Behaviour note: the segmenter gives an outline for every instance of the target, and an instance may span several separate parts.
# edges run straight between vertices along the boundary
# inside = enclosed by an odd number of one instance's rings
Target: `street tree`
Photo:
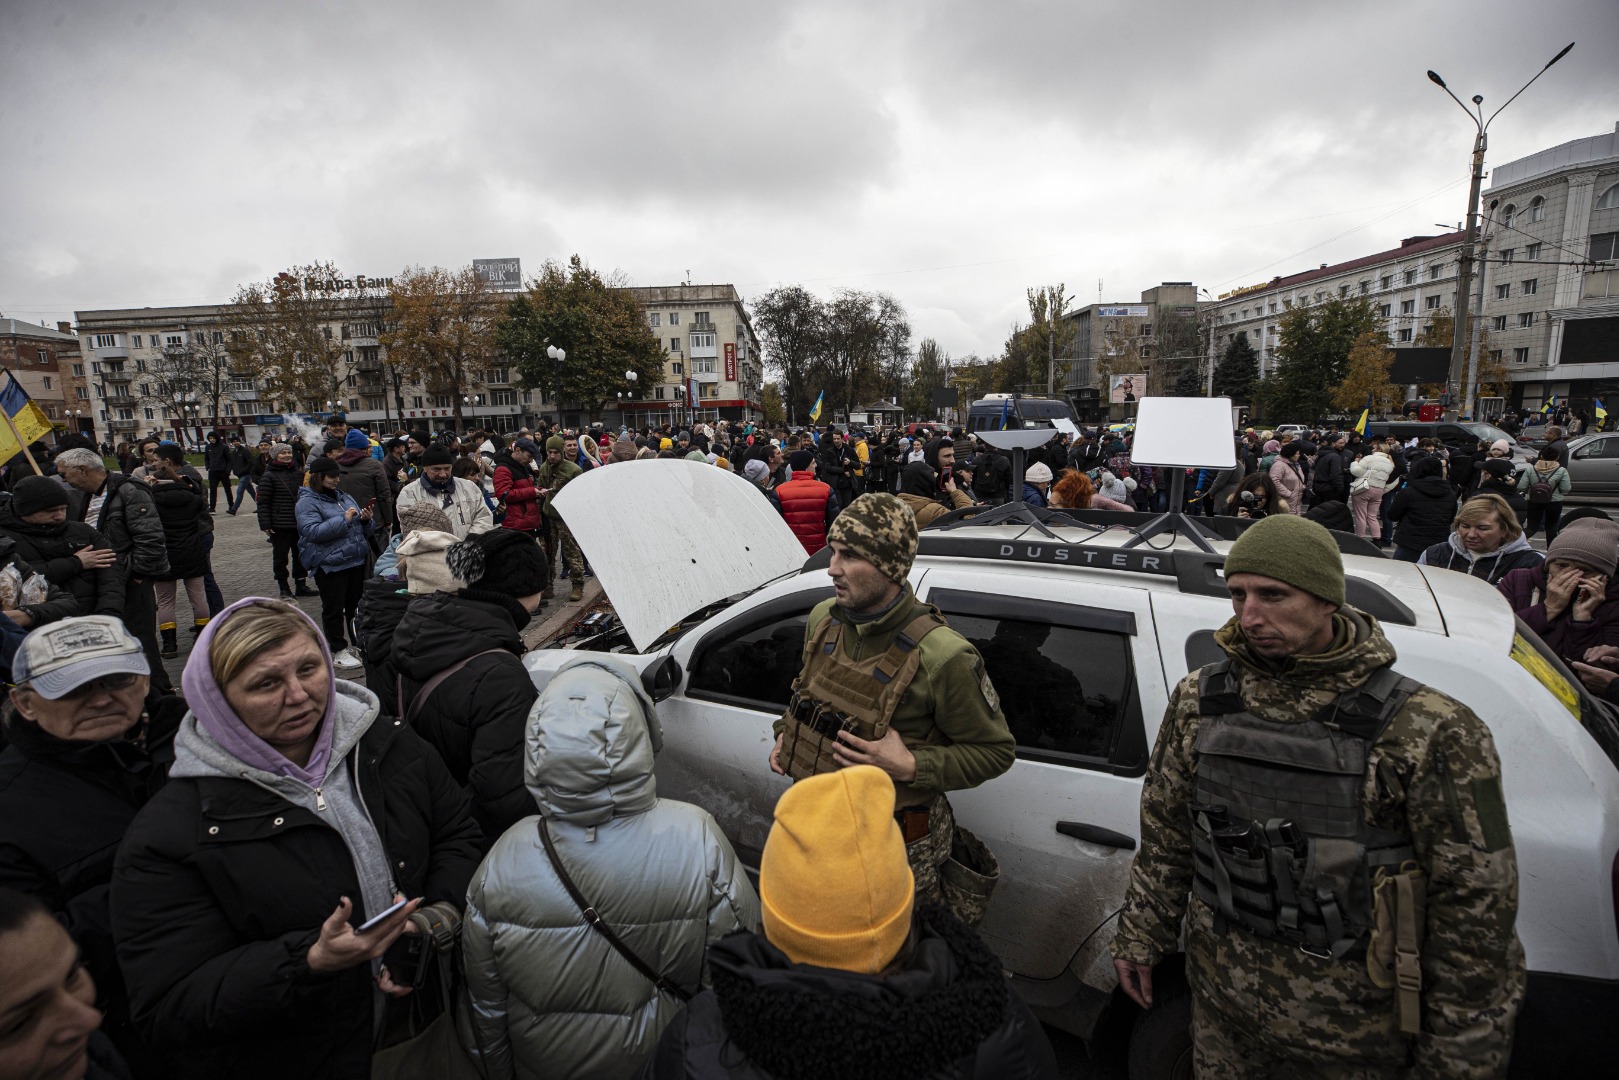
[[[771,289],[752,304],[754,321],[764,345],[766,366],[776,375],[789,420],[796,424],[806,415],[816,395],[810,385],[812,368],[820,354],[826,314],[821,300],[798,284]]]
[[[1217,396],[1227,397],[1237,404],[1251,404],[1253,397],[1254,386],[1259,377],[1258,357],[1245,332],[1239,332],[1226,349],[1215,369],[1214,376],[1214,391]]]
[[[606,400],[652,386],[661,379],[667,354],[649,327],[642,308],[618,277],[605,278],[573,254],[566,266],[549,259],[524,293],[512,297],[495,326],[495,344],[516,366],[523,387],[541,389],[562,405],[579,408],[595,419]],[[547,351],[552,345],[565,353],[564,360],[553,360]],[[626,371],[635,371],[637,380],[627,380]]]
[[[1337,298],[1311,306],[1296,306],[1285,313],[1279,321],[1279,340],[1274,371],[1261,385],[1256,395],[1263,408],[1265,418],[1272,423],[1292,420],[1309,423],[1327,415],[1333,392],[1345,379],[1350,349],[1363,333],[1380,330],[1382,323],[1370,298]]]
[[[354,370],[354,359],[341,331],[359,303],[372,302],[386,287],[359,277],[346,279],[331,262],[316,262],[287,269],[262,282],[240,286],[232,300],[229,318],[233,331],[227,345],[233,367],[256,378],[261,396],[288,410],[322,411],[327,401],[337,399],[346,378]]]
[[[764,425],[775,429],[785,423],[785,414],[784,401],[778,384],[773,381],[763,383],[761,390],[761,409]]]
[[[907,392],[901,402],[906,415],[918,417],[933,417],[937,414],[932,402],[934,392],[947,386],[951,368],[950,359],[934,338],[924,338],[918,345],[914,370]]]
[[[811,372],[827,392],[829,403],[843,405],[845,415],[853,409],[862,394],[873,395],[881,389],[880,369],[883,359],[901,348],[909,349],[910,327],[903,308],[890,294],[841,288],[825,307],[825,329],[819,352]]]
[[[463,397],[483,392],[490,369],[500,366],[501,358],[495,339],[495,321],[500,313],[500,295],[469,266],[454,271],[437,267],[408,267],[395,278],[389,292],[391,315],[379,336],[397,382],[419,382],[430,395],[449,398],[457,430],[463,429]]]
[[[1332,404],[1343,413],[1355,416],[1368,405],[1374,414],[1386,415],[1398,408],[1404,397],[1400,388],[1391,381],[1390,372],[1394,357],[1383,331],[1366,331],[1357,338],[1348,355],[1345,378],[1333,391]]]

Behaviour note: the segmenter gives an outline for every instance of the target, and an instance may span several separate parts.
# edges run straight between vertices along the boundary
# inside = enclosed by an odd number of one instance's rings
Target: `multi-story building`
[[[1196,349],[1195,325],[1199,312],[1198,289],[1190,282],[1166,282],[1143,291],[1138,302],[1095,303],[1074,309],[1062,316],[1070,328],[1072,354],[1062,388],[1082,422],[1097,422],[1109,415],[1111,383],[1124,377],[1141,378],[1144,384],[1138,391],[1131,382],[1130,402],[1148,393],[1148,386],[1159,392],[1161,382],[1176,365],[1201,361],[1190,353]],[[1123,400],[1110,403],[1115,406],[1124,406]],[[1110,375],[1100,374],[1105,367]]]
[[[1481,199],[1484,313],[1491,348],[1508,367],[1514,384],[1510,405],[1536,410],[1551,394],[1579,409],[1588,407],[1592,399],[1619,400],[1619,127],[1614,131],[1557,146],[1495,168]]]
[[[1404,239],[1398,247],[1337,264],[1321,264],[1318,268],[1227,292],[1216,298],[1212,311],[1212,346],[1216,359],[1243,333],[1258,355],[1260,376],[1268,375],[1274,366],[1281,315],[1295,307],[1306,307],[1333,299],[1370,298],[1384,321],[1390,342],[1396,347],[1414,344],[1438,312],[1455,313],[1462,231],[1436,236],[1417,236]]]
[[[59,431],[85,432],[95,439],[96,431],[78,338],[71,332],[70,324],[60,322],[56,329],[13,319],[0,319],[0,366],[15,375],[19,384],[42,409]]]
[[[313,424],[332,411],[345,411],[351,422],[378,430],[450,427],[456,411],[452,397],[400,379],[389,368],[375,301],[355,301],[351,306],[335,305],[322,333],[337,346],[331,387],[322,399],[295,403],[267,401],[251,372],[232,370],[230,305],[77,311],[77,329],[88,368],[87,392],[96,421],[115,441],[153,433],[200,441],[207,430],[240,430],[248,440]],[[758,342],[736,289],[728,284],[631,289],[669,357],[658,381],[599,409],[596,415],[651,422],[759,417],[763,372]],[[514,367],[498,362],[477,373],[464,390],[460,413],[466,425],[510,431],[544,421],[578,427],[590,419],[579,410],[563,408],[544,391],[520,388]]]
[[[639,391],[640,400],[626,403],[623,411],[640,423],[688,423],[703,420],[757,420],[762,418],[763,360],[758,340],[740,295],[732,284],[641,287],[628,289],[644,309],[648,325],[664,345],[667,357],[661,381]]]

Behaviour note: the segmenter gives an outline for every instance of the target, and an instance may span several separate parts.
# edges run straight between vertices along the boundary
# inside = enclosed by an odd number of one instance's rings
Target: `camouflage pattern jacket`
[[[1413,1075],[1475,1078],[1504,1075],[1525,982],[1524,956],[1514,928],[1518,904],[1516,860],[1500,785],[1500,765],[1488,728],[1465,706],[1431,687],[1416,692],[1372,745],[1362,797],[1368,824],[1408,834],[1428,883],[1423,953],[1422,1033],[1409,1041],[1399,1034],[1393,992],[1373,985],[1360,950],[1339,961],[1316,958],[1280,941],[1265,939],[1235,926],[1216,934],[1211,908],[1190,898],[1193,864],[1190,808],[1197,764],[1194,748],[1199,724],[1197,672],[1192,672],[1173,691],[1141,797],[1141,840],[1112,953],[1119,959],[1150,965],[1176,950],[1185,916],[1188,972],[1200,1021],[1237,1025],[1291,1058],[1343,1066],[1353,1059],[1383,1069],[1414,1065]],[[1271,663],[1251,652],[1234,618],[1218,632],[1215,640],[1240,665],[1242,698],[1250,711],[1271,722],[1293,722],[1312,715],[1395,659],[1395,651],[1374,618],[1346,606],[1335,615],[1336,638],[1326,653]]]
[[[915,756],[917,772],[910,785],[896,784],[898,805],[911,805],[945,792],[974,787],[1008,771],[1015,761],[1015,742],[977,649],[957,632],[946,625],[921,640],[921,668],[902,697],[891,722]],[[886,651],[902,628],[926,609],[908,586],[892,610],[872,622],[852,623],[833,599],[824,601],[811,611],[807,626],[805,650],[823,619],[830,617],[847,623],[841,646],[852,660]],[[778,719],[773,728],[780,735],[786,723]]]

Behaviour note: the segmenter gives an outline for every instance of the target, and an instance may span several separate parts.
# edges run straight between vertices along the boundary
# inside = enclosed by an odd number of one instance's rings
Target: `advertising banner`
[[[724,347],[724,365],[726,381],[736,381],[737,376],[736,369],[736,343],[726,343]]]
[[[1109,400],[1111,404],[1123,404],[1136,402],[1139,395],[1145,393],[1146,381],[1145,374],[1138,373],[1134,374],[1115,374],[1110,376],[1110,393]]]

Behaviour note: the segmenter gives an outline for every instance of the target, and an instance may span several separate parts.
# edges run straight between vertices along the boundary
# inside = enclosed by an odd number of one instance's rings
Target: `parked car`
[[[1048,1023],[1091,1039],[1115,1010],[1135,1011],[1118,991],[1109,949],[1137,843],[1142,781],[1171,689],[1187,672],[1221,657],[1212,635],[1232,614],[1219,570],[1229,543],[1216,539],[1212,555],[1179,537],[1169,549],[1121,547],[1128,534],[1053,524],[1053,538],[1029,537],[1021,523],[924,531],[909,583],[981,651],[1019,746],[1011,773],[951,797],[958,819],[987,842],[1003,866],[1001,883],[981,930],[1030,1006]],[[747,866],[757,866],[785,780],[767,769],[774,720],[781,715],[800,665],[807,615],[830,592],[826,550],[805,562],[789,530],[743,479],[689,462],[649,462],[632,469],[595,470],[569,485],[557,502],[625,625],[591,641],[636,663],[659,703],[665,742],[656,770],[660,794],[701,804],[714,815]],[[1619,1056],[1612,1016],[1619,1007],[1619,723],[1517,619],[1496,589],[1465,575],[1370,556],[1346,555],[1349,602],[1377,617],[1398,651],[1400,671],[1465,701],[1489,725],[1499,749],[1520,874],[1519,932],[1529,960],[1529,996],[1516,1033],[1514,1075],[1586,1075]],[[1142,1042],[1188,1038],[1189,1004],[1166,991],[1170,1003],[1134,1021]],[[641,506],[669,527],[625,532],[600,506]],[[540,687],[569,653],[542,648],[524,659]],[[1173,964],[1159,978],[1174,986]]]
[[[1571,488],[1566,498],[1573,502],[1606,502],[1619,501],[1619,431],[1582,436],[1570,441],[1568,465]]]
[[[1511,456],[1516,460],[1522,460],[1524,456],[1518,445],[1518,440],[1497,426],[1482,421],[1430,422],[1406,421],[1375,421],[1367,423],[1368,436],[1386,437],[1393,436],[1405,442],[1415,439],[1434,438],[1454,452],[1471,453],[1476,450],[1480,441],[1491,443],[1501,439],[1507,440],[1515,448]]]
[[[967,431],[1053,427],[1056,420],[1065,420],[1078,426],[1077,414],[1067,401],[1050,398],[1025,396],[1020,394],[994,394],[970,403]]]

